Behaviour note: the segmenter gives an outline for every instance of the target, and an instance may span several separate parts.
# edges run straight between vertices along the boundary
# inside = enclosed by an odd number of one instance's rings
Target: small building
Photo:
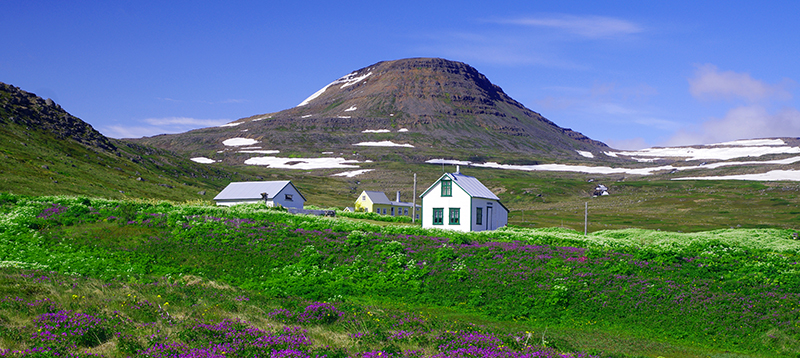
[[[217,195],[213,200],[220,206],[230,206],[238,204],[259,203],[265,203],[268,207],[279,206],[297,209],[303,209],[306,199],[290,181],[259,181],[257,182],[232,182]]]
[[[414,205],[413,203],[405,202],[400,201],[400,191],[396,192],[396,201],[390,201],[388,197],[382,192],[376,191],[363,191],[359,196],[355,202],[354,211],[367,212],[373,212],[378,214],[394,216],[411,216],[413,211],[412,209]],[[419,217],[421,206],[416,204],[417,219]]]
[[[593,197],[601,196],[605,196],[609,195],[608,189],[605,185],[601,184],[598,184],[596,188],[594,189],[593,193]]]
[[[493,193],[476,178],[461,174],[457,169],[457,173],[445,173],[432,185],[420,195],[422,206],[422,228],[438,228],[465,231],[478,231],[493,230],[507,225],[509,210],[501,203],[499,198]]]

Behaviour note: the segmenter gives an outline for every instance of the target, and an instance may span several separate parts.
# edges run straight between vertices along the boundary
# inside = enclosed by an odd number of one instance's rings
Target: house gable
[[[500,202],[498,197],[487,188],[476,178],[458,173],[445,173],[420,195],[422,202],[422,228],[438,228],[453,229],[463,231],[475,231],[492,230],[507,224],[508,209]]]

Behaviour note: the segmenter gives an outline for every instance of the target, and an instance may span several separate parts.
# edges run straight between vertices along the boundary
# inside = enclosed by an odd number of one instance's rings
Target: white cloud
[[[135,126],[131,127],[112,125],[110,126],[102,126],[97,129],[107,137],[116,138],[137,138],[159,134],[167,133],[167,132],[155,127],[147,127]]]
[[[163,118],[148,118],[134,123],[130,126],[118,125],[111,125],[98,128],[104,135],[114,138],[134,138],[164,134],[169,134],[180,133],[199,128],[218,126],[230,122],[230,119],[198,119],[186,117],[167,117]]]
[[[573,34],[588,38],[605,38],[635,34],[643,31],[642,27],[632,22],[620,19],[600,16],[585,16],[561,15],[560,16],[542,17],[529,17],[510,19],[505,19],[493,21],[502,24],[510,24],[535,27],[541,27],[552,28],[565,31]]]
[[[800,135],[800,111],[794,108],[785,108],[773,113],[760,105],[734,107],[722,118],[707,121],[697,128],[684,129],[677,132],[672,138],[667,141],[666,145],[686,145],[715,143],[741,139],[796,136]]]
[[[154,126],[183,126],[206,127],[218,126],[230,122],[230,119],[200,119],[185,117],[167,117],[163,118],[150,118],[144,119],[144,122]]]
[[[731,71],[719,71],[717,67],[711,64],[706,64],[697,67],[694,78],[689,78],[690,92],[694,97],[702,99],[744,99],[752,102],[756,102],[768,99],[780,99],[785,100],[791,98],[791,94],[786,90],[786,86],[791,81],[785,80],[782,84],[772,85],[753,78],[747,73],[739,73]]]
[[[698,125],[686,127],[676,132],[664,145],[686,145],[715,143],[741,139],[796,136],[800,135],[800,111],[793,107],[776,108],[770,103],[777,100],[792,100],[792,95],[788,88],[792,85],[792,80],[784,79],[780,84],[770,84],[758,79],[753,78],[750,74],[731,71],[721,71],[712,64],[698,65],[694,77],[689,79],[689,92],[698,99],[744,100],[746,104],[729,109],[722,118],[711,118]]]
[[[612,139],[608,139],[603,141],[609,146],[614,149],[627,150],[637,150],[647,148],[650,146],[645,140],[644,138],[638,137],[637,138],[625,139],[618,140]]]

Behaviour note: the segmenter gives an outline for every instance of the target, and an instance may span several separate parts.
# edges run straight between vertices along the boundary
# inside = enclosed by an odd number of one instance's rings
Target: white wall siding
[[[240,199],[238,200],[218,200],[216,201],[216,205],[221,206],[231,206],[241,204],[250,204],[259,203],[263,205],[264,201],[260,199]],[[268,206],[272,206],[272,202],[270,199],[267,204]]]
[[[422,207],[422,223],[424,228],[435,228],[465,231],[470,231],[471,225],[470,218],[472,217],[471,202],[471,197],[454,183],[452,185],[452,197],[441,197],[441,181],[431,188],[423,198]],[[433,208],[439,208],[443,209],[444,220],[442,225],[433,225]],[[449,222],[449,213],[451,208],[456,208],[460,209],[460,220],[458,225],[451,225]]]

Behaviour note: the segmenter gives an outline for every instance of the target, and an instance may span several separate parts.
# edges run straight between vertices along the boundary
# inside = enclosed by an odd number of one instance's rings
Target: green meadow
[[[699,224],[684,232],[636,228],[583,231],[564,227],[537,228],[514,225],[494,232],[460,233],[357,217],[325,218],[289,214],[255,205],[228,208],[161,201],[115,200],[67,196],[36,197],[2,194],[0,200],[0,354],[11,356],[120,356],[427,357],[584,357],[792,357],[800,354],[800,271],[797,266],[800,243],[793,229],[745,227],[705,230]],[[641,190],[662,191],[654,185]]]

